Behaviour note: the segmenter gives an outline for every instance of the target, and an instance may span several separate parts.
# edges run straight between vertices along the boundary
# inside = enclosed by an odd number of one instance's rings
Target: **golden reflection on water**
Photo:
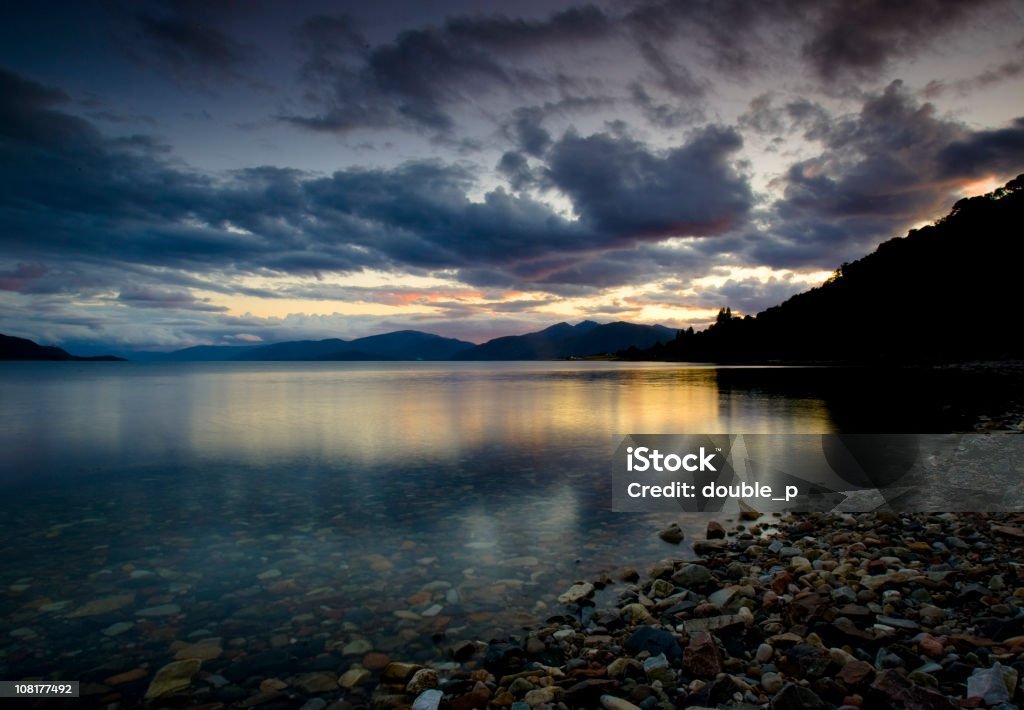
[[[205,455],[292,455],[303,452],[372,463],[405,456],[449,458],[488,444],[531,448],[611,442],[613,435],[629,433],[819,433],[833,430],[827,409],[821,400],[774,398],[719,393],[714,368],[619,365],[615,363],[462,364],[334,366],[209,374],[189,378],[186,414],[192,449]]]
[[[491,445],[524,450],[549,450],[553,447],[611,447],[614,436],[635,433],[822,433],[834,430],[826,405],[819,399],[770,396],[760,393],[719,387],[716,368],[647,363],[581,362],[528,363],[216,363],[154,364],[124,363],[44,377],[4,391],[33,403],[36,415],[5,419],[3,438],[22,443],[19,457],[24,461],[94,454],[166,462],[193,457],[255,463],[279,457],[335,458],[369,464],[412,459],[456,459],[467,452]]]

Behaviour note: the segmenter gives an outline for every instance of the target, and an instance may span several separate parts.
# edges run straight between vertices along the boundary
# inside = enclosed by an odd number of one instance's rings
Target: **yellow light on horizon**
[[[989,193],[1002,185],[1002,182],[993,176],[989,176],[976,180],[962,184],[958,192],[964,197],[972,197]]]

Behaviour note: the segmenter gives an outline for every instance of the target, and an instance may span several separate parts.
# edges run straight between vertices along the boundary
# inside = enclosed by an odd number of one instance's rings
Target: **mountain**
[[[348,341],[350,352],[355,352],[360,350],[378,355],[380,359],[411,360],[447,360],[468,349],[475,347],[474,343],[413,330],[404,330],[379,335],[369,336]]]
[[[348,341],[335,338],[316,341],[312,340],[292,341],[283,342],[249,348],[239,352],[229,359],[235,360],[256,361],[302,361],[331,359],[331,355],[342,352],[347,349]]]
[[[54,361],[118,361],[122,359],[108,355],[89,357],[80,357],[72,355],[60,348],[49,346],[41,346],[31,340],[0,334],[0,360],[31,360]]]
[[[1024,340],[1020,336],[1020,264],[1024,262],[1024,174],[989,194],[960,200],[947,216],[930,225],[882,243],[874,252],[852,263],[842,264],[825,284],[795,296],[752,317],[737,318],[724,308],[715,323],[703,332],[682,332],[671,342],[645,350],[622,353],[625,358],[701,361],[800,361],[933,362],[979,359],[1024,358]]]
[[[133,359],[167,361],[228,361],[237,359],[247,351],[252,350],[254,346],[209,346],[201,345],[164,353],[153,353],[139,354]]]
[[[319,340],[288,341],[259,346],[197,346],[145,358],[163,361],[321,361],[446,360],[463,351],[473,347],[474,343],[412,330],[405,330],[348,340],[334,338]]]
[[[540,331],[517,336],[507,336],[494,339],[458,354],[456,360],[538,360],[588,356],[612,353],[632,347],[647,348],[675,337],[677,331],[658,325],[643,325],[621,322],[601,324],[591,321],[584,321],[574,326],[562,322]]]

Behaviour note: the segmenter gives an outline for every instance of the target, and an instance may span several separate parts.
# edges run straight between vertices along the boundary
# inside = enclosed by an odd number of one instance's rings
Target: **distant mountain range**
[[[616,352],[630,347],[647,348],[657,343],[671,340],[676,334],[675,330],[659,325],[643,325],[624,322],[601,324],[591,321],[584,321],[574,326],[562,322],[540,331],[523,335],[500,337],[459,353],[454,358],[461,360],[539,360],[590,356]]]
[[[498,338],[477,346],[470,342],[412,330],[399,331],[349,340],[337,339],[292,341],[252,346],[197,346],[164,353],[151,352],[134,354],[132,359],[167,362],[206,361],[388,361],[411,360],[435,361],[450,360],[542,360],[607,355],[630,347],[644,348],[673,339],[677,331],[658,325],[644,325],[621,322],[602,324],[585,320],[575,326],[560,323],[538,332]],[[2,359],[119,359],[115,358],[76,358],[57,348],[46,348],[21,338],[9,338],[32,346],[33,350],[22,347],[20,356]],[[62,353],[64,357],[43,357],[51,351]]]
[[[0,334],[0,360],[68,361],[117,361],[123,359],[109,355],[88,357],[81,357],[72,355],[60,348],[51,346],[42,346],[32,341],[27,339]]]

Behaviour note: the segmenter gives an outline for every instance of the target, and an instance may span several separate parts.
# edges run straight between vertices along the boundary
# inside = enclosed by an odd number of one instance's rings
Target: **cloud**
[[[50,268],[44,264],[38,263],[27,264],[19,263],[12,268],[0,270],[0,290],[12,291],[22,293],[29,293],[33,291],[40,279],[50,272]]]
[[[790,118],[801,113],[805,136],[820,143],[822,151],[813,157],[793,163],[784,174],[784,196],[760,217],[772,223],[767,235],[748,234],[745,256],[753,263],[786,266],[836,268],[842,261],[862,255],[883,239],[898,236],[921,221],[933,219],[947,211],[963,182],[989,175],[1012,177],[1024,162],[1024,121],[1018,119],[1005,129],[975,131],[951,118],[939,116],[933,104],[919,103],[900,81],[893,81],[881,92],[867,96],[858,114],[830,117],[818,106],[794,112],[792,103],[784,111]]]
[[[679,147],[659,152],[623,135],[600,133],[584,137],[571,132],[548,145],[533,173],[521,177],[524,182],[538,179],[569,196],[580,219],[569,220],[542,201],[498,187],[471,199],[478,187],[477,174],[465,165],[434,160],[408,162],[388,169],[348,168],[323,178],[269,166],[236,171],[216,178],[183,168],[159,143],[145,137],[106,139],[89,122],[59,110],[62,94],[6,72],[0,78],[6,89],[0,108],[0,127],[8,139],[0,147],[0,213],[7,226],[5,240],[9,258],[28,263],[87,261],[176,270],[192,273],[281,274],[353,273],[365,269],[425,273],[447,269],[500,287],[537,283],[590,287],[588,274],[606,284],[611,269],[588,270],[587,261],[604,252],[676,235],[715,236],[741,223],[752,199],[748,185],[730,163],[741,142],[734,130],[713,127],[697,133]]]
[[[1000,174],[1010,174],[1020,170],[1024,162],[1024,117],[1019,117],[1007,128],[977,131],[942,148],[937,157],[940,173],[952,179],[986,176],[993,173]]]
[[[921,93],[926,99],[934,99],[951,92],[961,95],[967,95],[978,90],[988,88],[1024,75],[1024,61],[1012,60],[987,69],[977,75],[964,79],[954,81],[932,80],[925,86]]]
[[[717,287],[698,288],[695,296],[684,300],[687,304],[713,308],[729,307],[740,313],[752,315],[783,302],[790,297],[808,289],[807,283],[788,276],[782,278],[772,277],[765,281],[755,278],[751,278],[736,280],[732,279]]]
[[[734,157],[743,142],[734,129],[711,126],[695,134],[683,146],[656,153],[633,139],[601,133],[585,137],[569,132],[551,148],[546,173],[549,182],[570,197],[582,222],[598,232],[617,235],[620,240],[680,236],[710,236],[723,233],[741,224],[751,206],[753,197],[746,179],[735,170]]]
[[[287,121],[316,130],[341,131],[385,125],[409,126],[444,135],[450,134],[456,125],[448,106],[495,91],[535,87],[552,79],[538,76],[522,63],[508,61],[537,50],[608,37],[610,20],[597,7],[583,6],[556,12],[542,20],[528,20],[500,15],[449,18],[442,26],[405,30],[389,43],[370,46],[348,16],[318,16],[305,21],[299,33],[299,43],[306,55],[301,74],[308,85],[308,96],[323,108],[314,114],[281,116]]]
[[[803,45],[803,54],[824,81],[833,81],[844,78],[875,78],[893,59],[907,56],[935,41],[944,34],[960,28],[966,18],[990,3],[959,0],[912,0],[894,3],[883,0],[868,0],[864,2],[809,3],[804,9],[812,16],[812,32]]]
[[[254,49],[237,40],[223,25],[224,16],[232,12],[226,6],[201,2],[156,2],[125,17],[129,30],[120,39],[123,47],[131,58],[141,64],[156,67],[167,72],[178,82],[208,87],[215,82],[240,79],[244,75],[246,63],[255,56]],[[136,8],[113,6],[114,13],[130,13]]]
[[[123,288],[120,292],[116,300],[129,306],[145,308],[163,308],[198,311],[215,312],[227,312],[227,308],[211,304],[205,299],[199,299],[187,291],[177,291],[148,287],[134,286]]]
[[[552,140],[548,131],[542,126],[542,122],[547,112],[540,107],[533,106],[531,107],[522,107],[513,112],[512,120],[505,125],[504,129],[507,135],[524,153],[536,157],[541,156],[551,144]]]

